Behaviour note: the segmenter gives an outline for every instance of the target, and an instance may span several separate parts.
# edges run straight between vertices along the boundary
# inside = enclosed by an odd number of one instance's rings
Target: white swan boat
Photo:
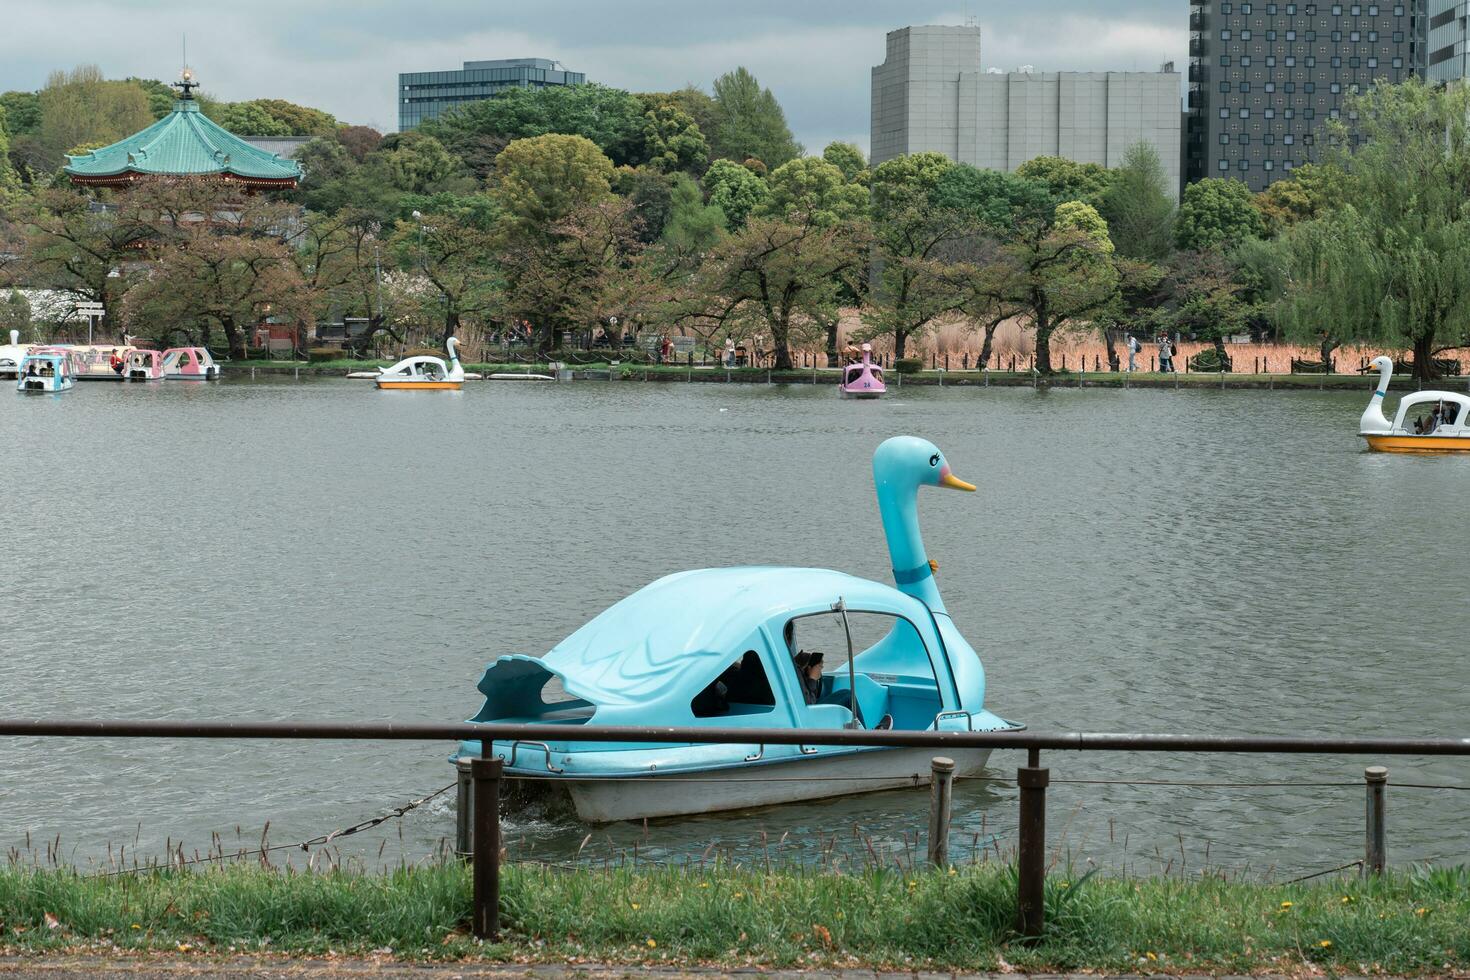
[[[23,345],[19,343],[20,330],[10,330],[10,345],[0,346],[0,377],[13,378],[18,377],[20,364],[25,355],[31,350],[33,345]]]
[[[1360,420],[1360,434],[1372,451],[1403,453],[1442,452],[1470,452],[1470,395],[1445,391],[1420,391],[1405,395],[1400,401],[1392,421],[1385,415],[1383,408],[1393,371],[1393,362],[1389,357],[1381,356],[1372,361],[1370,366],[1379,370],[1379,382]]]
[[[381,369],[373,378],[379,390],[461,390],[466,377],[457,354],[459,343],[456,337],[449,337],[445,343],[450,360],[447,365],[443,359],[432,356],[417,356],[404,359],[389,367]]]

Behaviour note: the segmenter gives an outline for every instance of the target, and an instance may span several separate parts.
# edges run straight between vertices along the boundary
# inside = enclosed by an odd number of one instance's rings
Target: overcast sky
[[[397,72],[457,69],[466,60],[524,57],[551,57],[596,81],[636,91],[668,90],[691,82],[707,89],[714,76],[743,64],[777,94],[797,137],[815,152],[833,138],[868,145],[870,67],[883,61],[886,32],[912,24],[963,24],[969,15],[982,27],[982,64],[1012,70],[1027,63],[1039,70],[1156,70],[1165,59],[1185,65],[1188,5],[1182,0],[850,0],[746,0],[705,5],[691,0],[516,0],[274,0],[166,2],[159,0],[3,0],[5,30],[0,36],[0,89],[39,89],[51,70],[96,62],[108,76],[176,78],[186,31],[189,60],[209,93],[227,100],[276,97],[325,109],[346,122],[368,124],[386,132],[396,129],[394,94]]]

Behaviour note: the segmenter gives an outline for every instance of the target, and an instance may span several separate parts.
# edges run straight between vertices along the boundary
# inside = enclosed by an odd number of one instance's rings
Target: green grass
[[[88,878],[71,871],[0,869],[0,952],[103,951],[245,952],[362,954],[389,949],[402,958],[532,960],[835,966],[864,965],[946,969],[995,969],[1006,963],[1033,970],[1288,972],[1306,965],[1342,972],[1431,973],[1470,967],[1470,873],[1463,868],[1402,872],[1371,883],[1350,879],[1279,887],[1210,877],[1187,880],[1052,876],[1047,883],[1047,935],[1034,945],[1013,934],[1014,871],[1002,865],[983,865],[960,872],[908,874],[891,871],[844,874],[793,871],[632,869],[564,870],[522,865],[506,869],[502,889],[503,942],[482,947],[466,936],[471,886],[466,867],[447,863],[377,875],[276,870],[246,864],[204,872],[159,871],[111,878]]]

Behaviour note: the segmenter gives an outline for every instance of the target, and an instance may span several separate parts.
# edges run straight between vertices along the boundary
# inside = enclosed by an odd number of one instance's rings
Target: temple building
[[[69,156],[64,171],[77,186],[125,188],[143,180],[175,178],[212,178],[253,190],[296,188],[301,176],[300,166],[294,161],[259,148],[225,130],[203,114],[191,91],[199,85],[187,67],[176,86],[181,92],[170,113],[142,131],[110,145],[85,154]]]

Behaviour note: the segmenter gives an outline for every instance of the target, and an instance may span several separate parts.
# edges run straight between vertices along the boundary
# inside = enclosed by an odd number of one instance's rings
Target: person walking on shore
[[[1130,333],[1126,335],[1126,346],[1128,354],[1128,362],[1127,371],[1132,374],[1136,369],[1135,358],[1141,346],[1136,338]]]
[[[1172,373],[1174,369],[1172,363],[1173,349],[1167,334],[1161,334],[1158,339],[1159,369],[1161,373]]]

